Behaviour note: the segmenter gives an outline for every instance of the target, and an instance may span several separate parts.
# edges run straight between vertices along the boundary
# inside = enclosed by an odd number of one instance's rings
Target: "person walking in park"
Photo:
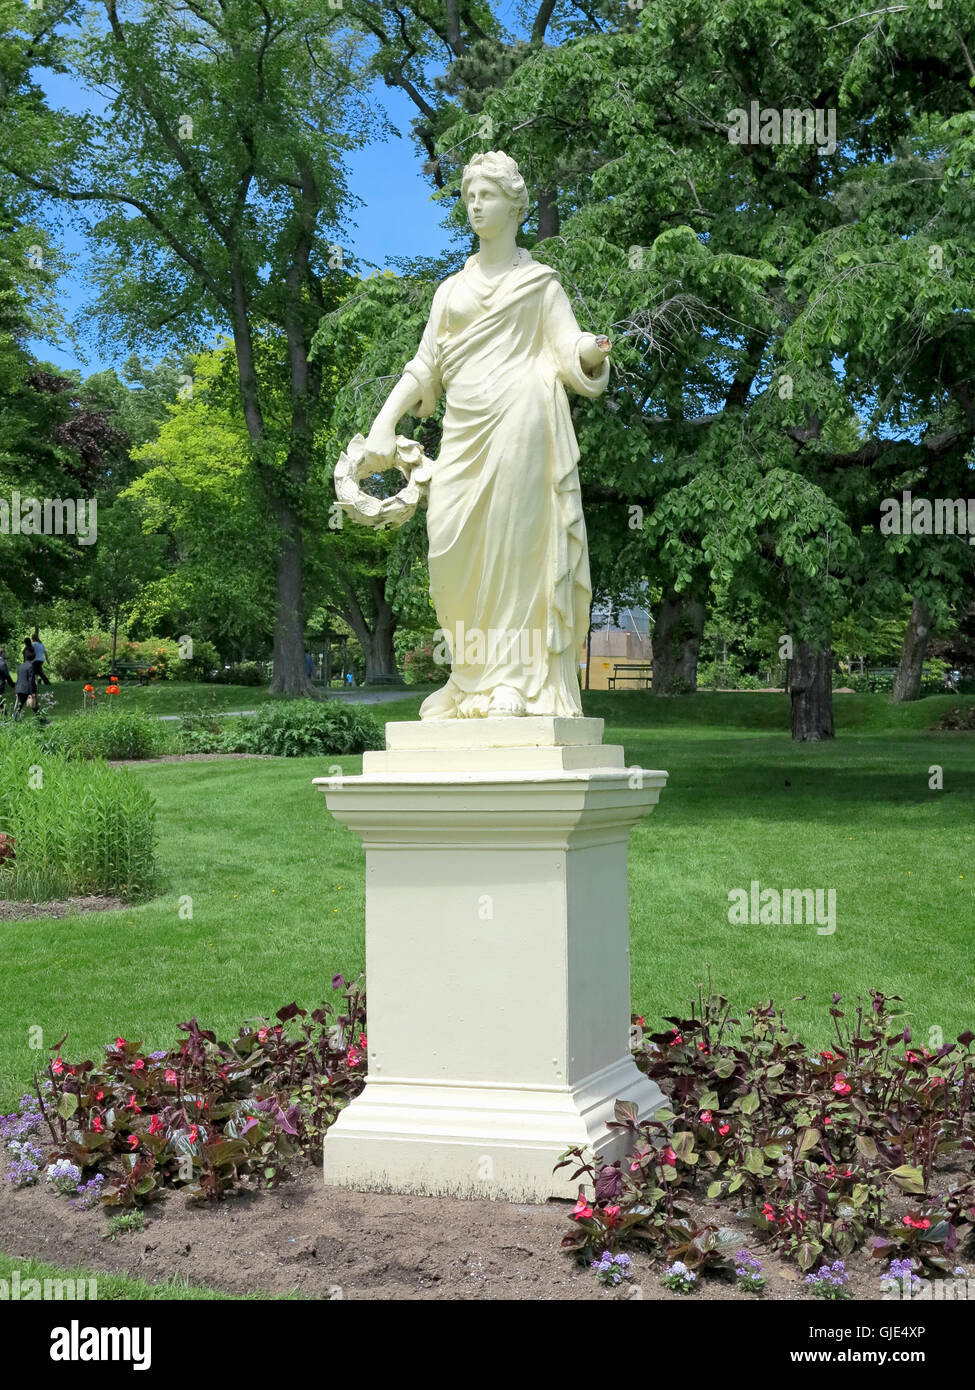
[[[6,699],[6,689],[8,685],[15,690],[15,682],[11,675],[7,661],[5,648],[0,647],[0,717],[5,717],[7,712]]]
[[[46,649],[40,638],[36,626],[31,639],[34,651],[34,666],[35,676],[49,686],[50,682],[43,669],[46,658]]]
[[[15,700],[14,719],[22,719],[25,708],[30,708],[37,715],[37,689],[34,665],[35,653],[30,639],[25,642],[22,663],[18,666],[15,690],[16,702]]]

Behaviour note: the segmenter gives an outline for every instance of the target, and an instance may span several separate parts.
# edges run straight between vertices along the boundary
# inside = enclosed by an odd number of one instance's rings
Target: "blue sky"
[[[422,158],[407,133],[416,110],[404,93],[378,84],[375,95],[403,135],[368,145],[349,158],[349,186],[363,204],[353,215],[356,225],[344,239],[355,258],[384,268],[394,256],[436,255],[450,246],[450,237],[441,225],[445,215],[444,205],[431,200],[432,185],[422,171]],[[93,341],[82,338],[79,353],[69,341],[58,345],[36,339],[29,346],[35,356],[63,368],[77,368],[85,375],[123,362],[129,349],[120,349],[117,361],[100,355]],[[74,264],[59,286],[60,305],[68,319],[86,302],[85,237],[73,227],[61,223],[61,243]],[[51,104],[79,110],[81,94],[64,78],[45,73],[42,82]]]

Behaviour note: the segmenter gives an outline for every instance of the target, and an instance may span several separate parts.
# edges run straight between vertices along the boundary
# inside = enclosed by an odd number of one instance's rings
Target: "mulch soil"
[[[601,1300],[639,1297],[664,1301],[811,1300],[798,1273],[779,1256],[759,1253],[768,1282],[761,1295],[744,1293],[726,1276],[705,1274],[696,1293],[685,1297],[665,1289],[659,1280],[667,1261],[633,1248],[631,1283],[609,1290],[559,1248],[562,1235],[569,1227],[571,1203],[556,1200],[540,1205],[358,1192],[324,1186],[320,1168],[309,1165],[275,1190],[240,1194],[213,1205],[196,1205],[176,1191],[146,1209],[146,1228],[104,1240],[106,1221],[115,1209],[78,1210],[43,1185],[17,1190],[0,1181],[0,1250],[12,1257],[35,1258],[66,1269],[80,1267],[164,1282],[175,1276],[233,1294],[263,1290],[316,1299],[416,1300]],[[862,1250],[846,1261],[853,1298],[879,1298],[881,1267]],[[704,1204],[692,1208],[693,1215],[736,1228],[726,1209]],[[741,1224],[742,1244],[758,1251],[754,1233]]]

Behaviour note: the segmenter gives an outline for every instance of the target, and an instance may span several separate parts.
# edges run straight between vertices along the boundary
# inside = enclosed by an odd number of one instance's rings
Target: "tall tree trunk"
[[[671,590],[665,595],[656,615],[652,636],[653,658],[653,673],[652,690],[655,695],[664,696],[694,692],[697,688],[698,657],[705,616],[703,604],[691,596]]]
[[[922,601],[916,596],[913,601],[911,614],[905,633],[900,660],[893,684],[893,700],[901,702],[916,701],[920,695],[923,667],[931,631],[931,614]]]
[[[386,596],[386,579],[382,576],[373,576],[369,582],[371,596],[372,624],[368,623],[357,596],[349,586],[350,604],[342,609],[342,615],[352,628],[364,652],[366,664],[365,684],[399,684],[400,678],[397,668],[393,640],[398,620]]]
[[[819,741],[835,737],[832,704],[832,654],[829,648],[814,648],[804,642],[799,645],[798,653],[787,664],[787,687],[792,701],[792,736],[795,741]]]
[[[538,239],[542,240],[559,235],[560,229],[560,220],[557,194],[551,190],[541,188],[538,192]]]
[[[278,511],[281,536],[277,559],[275,617],[273,645],[273,673],[270,690],[288,695],[313,697],[316,693],[307,675],[304,657],[303,591],[302,582],[302,544],[298,520],[289,508],[281,507]]]

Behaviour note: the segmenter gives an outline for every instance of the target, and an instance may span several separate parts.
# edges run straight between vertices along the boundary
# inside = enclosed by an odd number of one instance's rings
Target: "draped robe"
[[[423,394],[415,415],[430,415],[443,391],[447,392],[441,449],[429,483],[427,518],[431,596],[450,649],[452,669],[448,684],[422,704],[421,719],[486,716],[493,691],[504,685],[520,694],[528,715],[580,716],[579,653],[588,629],[591,588],[585,528],[577,466],[579,455],[565,388],[595,399],[608,382],[608,360],[592,374],[583,367],[579,350],[594,338],[580,329],[556,272],[521,250],[510,270],[491,280],[481,272],[476,255],[438,287],[418,352],[405,367]]]

